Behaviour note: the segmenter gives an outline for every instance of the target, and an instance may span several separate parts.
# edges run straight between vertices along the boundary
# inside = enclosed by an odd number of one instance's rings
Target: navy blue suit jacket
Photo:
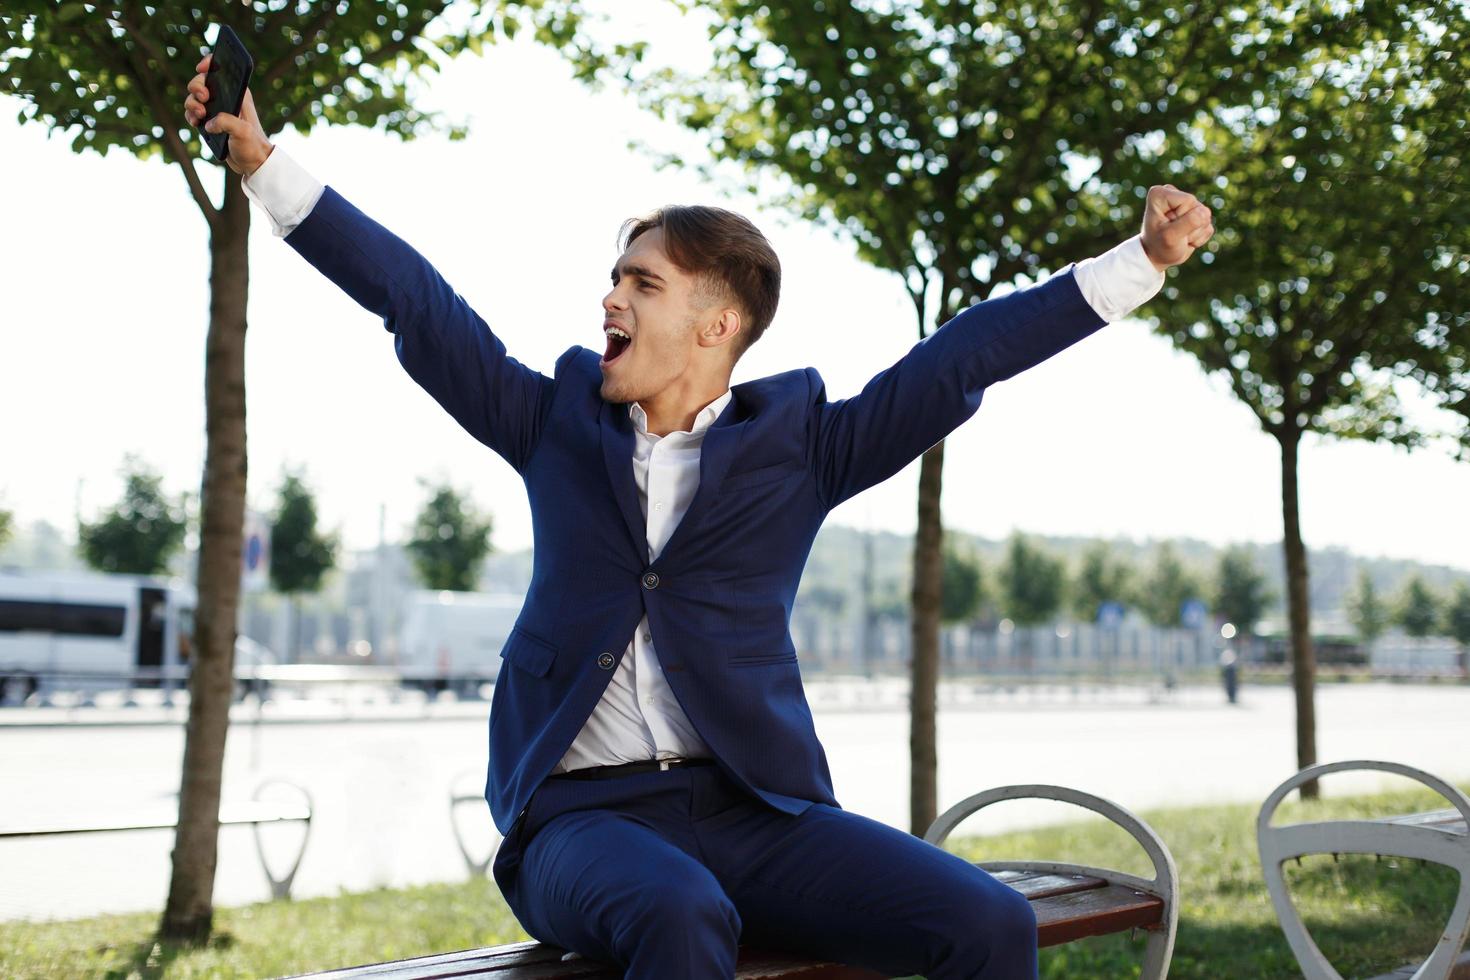
[[[775,808],[797,814],[815,801],[835,805],[829,770],[804,695],[788,620],[811,544],[829,509],[902,469],[977,411],[984,389],[1043,360],[1103,326],[1068,270],[1037,286],[978,304],[955,317],[849,399],[829,400],[816,370],[797,370],[734,386],[732,400],[704,436],[697,493],[657,561],[651,562],[632,468],[633,434],[627,406],[601,400],[600,352],[574,346],[558,359],[552,378],[517,363],[483,321],[422,256],[328,187],[312,212],[285,241],[365,308],[382,317],[403,366],[470,434],[504,458],[524,478],[534,522],[534,571],[526,600],[509,641],[491,705],[487,798],[498,829],[507,833],[592,713],[645,612],[670,687],[693,725],[730,777]]]

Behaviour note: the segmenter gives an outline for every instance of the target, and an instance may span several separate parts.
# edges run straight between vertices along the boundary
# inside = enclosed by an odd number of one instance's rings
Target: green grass
[[[0,975],[9,980],[58,980],[154,978],[246,978],[273,977],[517,941],[527,939],[490,879],[481,879],[467,882],[216,909],[213,941],[201,948],[158,942],[152,937],[159,918],[153,914],[110,916],[62,922],[0,924]]]
[[[17,980],[48,978],[207,978],[279,976],[526,939],[491,881],[480,880],[217,910],[214,941],[199,949],[155,942],[156,915],[144,914],[48,923],[0,923],[0,975]],[[1168,844],[1179,866],[1184,898],[1171,980],[1300,977],[1294,960],[1277,925],[1257,867],[1254,839],[1255,805],[1161,810],[1144,816]],[[1321,857],[1288,867],[1288,883],[1316,940],[1345,976],[1373,976],[1422,957],[1432,946],[1452,904],[1458,882],[1453,871],[1431,865],[1353,857]],[[1017,833],[954,840],[953,849],[972,859],[1057,859],[1150,874],[1140,850],[1121,830],[1098,820]],[[1138,976],[1143,939],[1110,935],[1042,952],[1042,977],[1101,980]],[[1429,792],[1408,792],[1283,806],[1278,822],[1380,815],[1443,807],[1443,801]]]

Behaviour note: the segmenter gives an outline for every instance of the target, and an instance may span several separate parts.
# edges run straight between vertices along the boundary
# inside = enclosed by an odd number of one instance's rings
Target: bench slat
[[[1101,888],[1108,884],[1103,879],[1084,875],[1069,875],[1042,872],[1002,871],[993,874],[998,880],[1021,893],[1033,902],[1054,896]]]
[[[368,980],[374,978],[397,980],[445,980],[462,977],[513,977],[517,980],[574,980],[610,980],[621,976],[621,971],[582,958],[563,962],[561,950],[533,942],[525,942],[506,946],[462,951],[369,965],[309,975],[314,980]],[[881,980],[881,975],[857,968],[811,961],[797,956],[742,948],[737,966],[736,980],[766,980],[770,978],[813,980]]]
[[[535,977],[544,976],[567,977],[594,976],[600,966],[582,961],[561,962],[562,951],[531,941],[502,946],[465,950],[347,968],[308,975],[316,980],[338,980],[381,977],[391,977],[395,980],[423,980],[467,976],[491,976],[517,969],[517,977]]]
[[[1164,907],[1162,899],[1122,885],[1109,885],[1105,887],[1032,901],[1032,909],[1037,915],[1039,946],[1046,947],[1063,944],[1081,938],[1124,931],[1132,928],[1157,926],[1162,922]]]
[[[1405,826],[1421,826],[1463,835],[1470,833],[1466,820],[1456,808],[1412,814],[1382,819],[1376,822]]]
[[[830,963],[815,962],[807,958],[746,949],[742,949],[737,965],[736,980],[787,980],[794,977],[803,980],[885,980],[886,975],[860,968]]]

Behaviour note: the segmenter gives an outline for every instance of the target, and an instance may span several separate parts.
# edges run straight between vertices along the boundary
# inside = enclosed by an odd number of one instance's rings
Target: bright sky
[[[783,261],[785,289],[774,325],[737,367],[736,382],[810,364],[823,372],[831,398],[851,395],[917,338],[913,314],[897,277],[863,265],[847,244],[743,197],[727,197],[688,172],[658,171],[628,140],[688,148],[690,140],[655,121],[619,92],[588,93],[553,53],[518,41],[463,58],[429,81],[424,102],[472,125],[467,141],[431,136],[409,144],[359,128],[283,134],[277,145],[430,258],[523,362],[549,373],[557,356],[574,343],[602,349],[600,307],[621,221],[664,203],[715,203],[747,213],[770,237]],[[76,508],[89,518],[118,498],[123,455],[136,452],[161,471],[170,492],[198,491],[204,451],[203,357],[209,298],[207,231],[176,165],[71,153],[66,138],[15,121],[20,102],[0,96],[0,132],[8,196],[0,245],[0,283],[6,306],[0,329],[0,502],[23,524],[42,518],[74,532]],[[1280,540],[1280,456],[1247,409],[1142,323],[1125,321],[987,394],[979,415],[950,437],[943,508],[948,526],[995,538],[1012,532],[1157,538],[1187,536],[1218,543]],[[357,548],[376,543],[381,504],[390,538],[402,536],[424,499],[418,477],[448,477],[494,515],[497,549],[530,546],[529,511],[513,470],[465,433],[400,369],[387,331],[282,243],[259,214],[253,224],[247,367],[251,506],[269,510],[284,466],[304,465],[324,520]],[[1304,448],[1300,478],[1306,543],[1470,568],[1470,468],[1436,452],[1312,440]],[[834,522],[912,533],[917,475],[917,465],[834,511]],[[207,184],[217,196],[221,176],[204,163]],[[1057,255],[1056,267],[1083,256]]]

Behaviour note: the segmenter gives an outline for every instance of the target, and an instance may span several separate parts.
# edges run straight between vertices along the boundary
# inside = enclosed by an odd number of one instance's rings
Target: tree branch
[[[118,69],[120,74],[131,76],[148,102],[154,122],[163,130],[163,144],[167,153],[180,165],[192,195],[212,229],[216,224],[220,213],[211,201],[194,167],[192,158],[173,125],[174,121],[152,80],[145,63],[140,65],[134,51],[117,39],[99,44],[93,39],[100,55],[112,62],[113,44],[120,48],[126,61],[126,67]],[[79,30],[87,33],[87,18],[79,18]],[[136,40],[137,33],[123,25],[129,36]]]
[[[1268,432],[1274,431],[1271,423],[1262,405],[1258,405],[1245,384],[1240,372],[1231,361],[1223,346],[1212,345],[1204,343],[1198,346],[1192,345],[1185,347],[1206,367],[1206,372],[1221,371],[1225,373],[1235,394],[1253,413]]]
[[[329,4],[323,8],[312,22],[301,29],[301,41],[289,52],[274,63],[261,77],[261,88],[263,92],[276,82],[294,65],[295,59],[311,46],[316,35],[331,24],[337,16],[336,5]]]
[[[1362,341],[1376,332],[1378,326],[1371,317],[1360,314],[1357,328],[1344,337],[1340,347],[1335,344],[1333,360],[1316,375],[1324,382],[1314,389],[1303,402],[1302,411],[1314,413],[1323,408],[1329,400],[1343,388],[1337,380],[1341,375],[1363,351]],[[1385,292],[1393,295],[1403,288],[1409,276],[1401,264],[1395,264],[1393,276]],[[1352,315],[1353,308],[1361,304],[1357,302],[1351,304],[1345,303],[1338,308]],[[1382,280],[1366,283],[1363,295],[1367,292],[1366,286],[1383,286]]]
[[[172,64],[163,51],[154,44],[153,39],[144,33],[128,15],[121,6],[114,10],[113,16],[124,30],[156,63],[161,74],[168,78]],[[151,73],[147,73],[147,63],[140,67],[151,78]],[[134,5],[138,0],[133,0]]]
[[[362,66],[367,65],[381,67],[384,62],[390,61],[399,54],[412,47],[418,36],[405,31],[404,36],[400,39],[384,46],[373,53],[371,57],[353,65],[343,63],[338,73],[318,88],[318,92],[326,92],[355,75]],[[301,111],[309,106],[315,99],[309,96],[307,101],[290,106],[281,113],[279,120],[280,125],[272,132],[280,132]]]

